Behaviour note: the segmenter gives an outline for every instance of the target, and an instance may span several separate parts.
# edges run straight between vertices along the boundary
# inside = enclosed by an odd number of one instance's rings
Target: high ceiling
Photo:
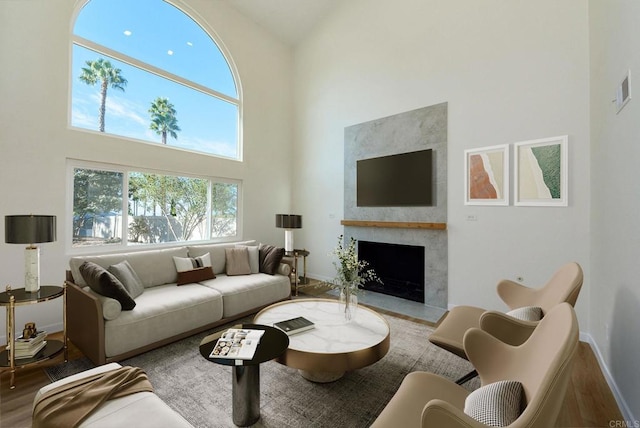
[[[317,24],[333,7],[337,6],[340,0],[225,0],[233,7],[274,35],[283,42],[292,46],[314,29]]]

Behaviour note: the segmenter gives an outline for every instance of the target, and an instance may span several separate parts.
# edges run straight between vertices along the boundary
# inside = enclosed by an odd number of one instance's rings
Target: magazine
[[[229,329],[219,338],[209,357],[212,358],[221,358],[247,360],[252,359],[255,353],[261,338],[265,330],[243,329]]]
[[[274,326],[284,331],[287,335],[291,335],[305,331],[314,328],[314,323],[303,317],[297,317],[295,318],[275,323]]]

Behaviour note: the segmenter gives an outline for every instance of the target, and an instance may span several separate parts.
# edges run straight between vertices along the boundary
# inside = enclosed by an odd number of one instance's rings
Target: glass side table
[[[300,285],[304,285],[309,284],[306,274],[306,259],[310,252],[305,249],[294,249],[293,251],[285,252],[284,256],[290,259],[293,259],[292,266],[292,273],[294,277],[294,284],[295,296],[298,296],[298,289]],[[298,262],[298,258],[303,258],[303,275],[299,275]]]
[[[7,345],[11,345],[10,349],[6,349],[0,352],[0,369],[11,369],[10,389],[15,389],[15,372],[17,368],[20,368],[54,358],[62,352],[64,353],[64,360],[66,363],[68,358],[67,349],[66,320],[66,286],[41,286],[38,292],[26,292],[24,288],[16,289],[7,286],[5,291],[0,293],[0,306],[6,307],[6,323]],[[47,340],[47,345],[33,357],[27,358],[16,359],[13,350],[15,347],[15,307],[40,303],[63,297],[63,341],[55,340]]]

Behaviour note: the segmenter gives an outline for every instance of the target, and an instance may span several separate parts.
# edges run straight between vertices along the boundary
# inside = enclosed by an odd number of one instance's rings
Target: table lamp
[[[291,252],[294,250],[293,237],[293,229],[302,228],[302,215],[286,214],[276,214],[276,228],[285,228],[285,252]]]
[[[25,249],[25,292],[38,292],[40,287],[40,279],[39,248],[33,244],[39,243],[54,242],[56,239],[56,217],[45,215],[11,215],[5,217],[5,242],[16,244],[29,244]]]

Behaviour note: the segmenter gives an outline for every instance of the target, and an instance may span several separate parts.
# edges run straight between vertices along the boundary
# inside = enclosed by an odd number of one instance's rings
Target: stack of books
[[[47,335],[46,331],[38,331],[35,337],[27,338],[21,336],[16,339],[14,343],[14,359],[32,358],[45,347],[47,343],[45,339]]]

